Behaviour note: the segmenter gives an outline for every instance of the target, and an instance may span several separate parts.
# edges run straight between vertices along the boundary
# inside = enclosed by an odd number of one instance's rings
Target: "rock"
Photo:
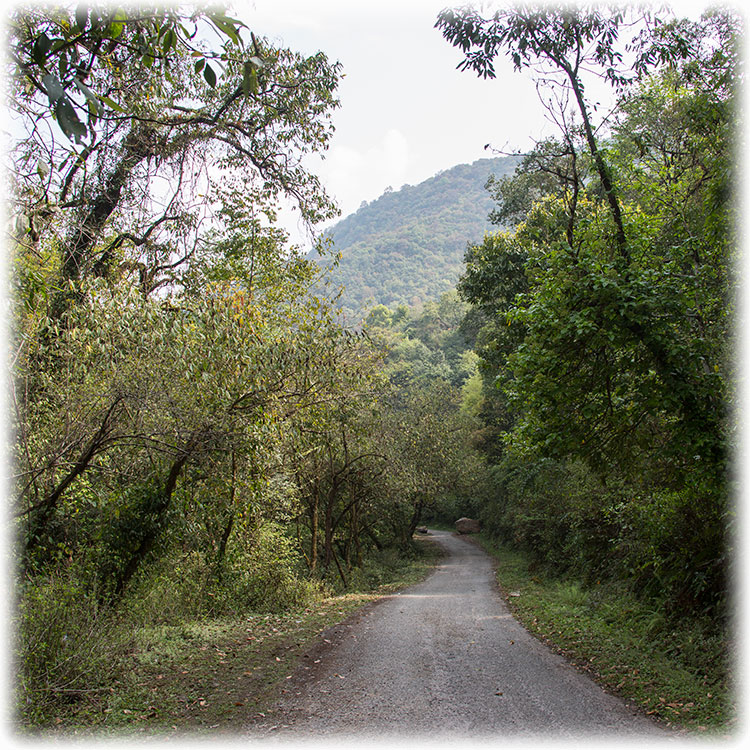
[[[422,534],[427,534],[429,533],[427,527],[423,526],[421,526],[416,528],[416,532]]]
[[[460,534],[479,533],[481,528],[480,524],[477,520],[464,517],[459,519],[455,523],[456,529]]]

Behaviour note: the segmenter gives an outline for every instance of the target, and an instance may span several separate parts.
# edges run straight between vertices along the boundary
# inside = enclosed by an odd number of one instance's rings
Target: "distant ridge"
[[[443,171],[415,186],[406,185],[398,190],[388,190],[381,196],[340,221],[326,232],[342,255],[339,266],[334,270],[333,282],[345,287],[340,303],[344,310],[357,314],[377,303],[392,307],[400,303],[415,305],[434,299],[454,287],[463,269],[463,258],[467,243],[479,242],[491,227],[487,217],[495,205],[484,186],[491,175],[501,176],[512,173],[522,157],[509,156],[477,160],[471,164],[462,164]]]

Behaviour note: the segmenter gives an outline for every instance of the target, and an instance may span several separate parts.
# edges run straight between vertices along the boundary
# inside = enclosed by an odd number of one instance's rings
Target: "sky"
[[[237,0],[232,5],[236,16],[257,34],[307,55],[322,50],[333,61],[340,61],[345,75],[338,92],[341,105],[332,118],[336,131],[323,161],[316,159],[308,162],[339,206],[342,217],[356,211],[362,202],[378,198],[388,186],[396,190],[405,184],[416,184],[455,165],[497,155],[492,151],[528,151],[539,139],[556,131],[538,97],[534,82],[528,74],[515,72],[509,60],[500,57],[496,62],[497,78],[487,80],[456,69],[463,57],[434,26],[439,13],[451,0],[315,0]],[[292,240],[305,244],[305,235],[286,212],[281,219]],[[681,13],[699,13],[703,3],[683,1],[676,6]],[[604,113],[611,93],[602,86],[597,92]]]
[[[237,14],[253,31],[300,52],[312,54],[320,50],[342,64],[344,76],[339,87],[340,106],[332,116],[336,131],[323,161],[310,160],[310,167],[319,175],[344,216],[357,210],[362,202],[378,198],[388,186],[396,190],[405,184],[416,184],[447,168],[495,155],[483,147],[488,143],[506,150],[528,148],[545,130],[544,114],[531,81],[502,69],[498,81],[481,80],[474,74],[455,70],[462,57],[434,27],[439,11],[446,6],[445,0],[356,2],[285,0],[239,0],[234,6]]]

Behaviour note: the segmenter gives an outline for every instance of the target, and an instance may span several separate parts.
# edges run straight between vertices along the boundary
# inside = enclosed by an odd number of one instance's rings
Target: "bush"
[[[509,458],[492,468],[496,496],[486,503],[479,517],[489,536],[510,544],[529,556],[533,565],[552,572],[574,574],[588,583],[604,580],[624,581],[633,592],[665,602],[674,614],[693,612],[721,616],[727,609],[728,510],[720,492],[707,481],[673,490],[611,479],[606,487],[582,462],[542,459],[526,462]]]
[[[304,607],[321,594],[320,584],[307,578],[304,573],[293,541],[275,524],[266,524],[249,533],[241,528],[231,540],[226,558],[218,565],[208,560],[198,550],[185,553],[173,551],[144,570],[128,596],[127,604],[137,622],[146,624],[175,623],[186,618],[233,615],[245,612],[277,612]]]
[[[638,589],[652,595],[668,597],[674,609],[720,612],[725,611],[728,586],[726,574],[727,551],[725,503],[716,494],[699,485],[675,491],[654,491],[633,495],[613,506],[608,512],[618,527],[618,535],[613,541],[616,549]]]
[[[101,605],[95,595],[84,587],[72,568],[27,583],[19,596],[15,616],[15,633],[14,654],[17,679],[15,701],[19,724],[29,726],[45,726],[52,723],[58,712],[68,710],[73,703],[93,699],[110,688],[117,675],[120,659],[128,637],[112,612]]]

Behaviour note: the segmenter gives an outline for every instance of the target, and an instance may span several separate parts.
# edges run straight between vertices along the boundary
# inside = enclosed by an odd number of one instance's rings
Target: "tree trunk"
[[[227,544],[232,530],[235,517],[236,479],[236,455],[233,448],[231,455],[231,478],[230,501],[230,508],[229,517],[224,529],[219,545],[216,564],[219,577],[221,577],[221,571],[225,557]]]
[[[50,307],[50,317],[57,321],[78,298],[77,282],[93,271],[98,276],[108,276],[110,259],[102,256],[92,268],[91,252],[100,238],[106,222],[119,205],[123,190],[135,167],[143,160],[154,155],[155,132],[153,128],[134,120],[128,133],[123,142],[119,160],[107,177],[99,192],[85,202],[85,209],[81,214],[77,226],[73,228],[62,248],[61,288],[52,299]],[[69,281],[75,283],[72,291],[69,285]]]
[[[159,533],[159,524],[155,523],[141,540],[139,546],[131,556],[122,573],[117,580],[115,588],[115,600],[119,599],[132,578],[153,547]],[[181,472],[190,455],[191,451],[185,451],[172,465],[161,495],[160,502],[155,509],[159,520],[164,516],[170,504],[172,495]]]
[[[118,397],[112,403],[106,413],[98,429],[71,469],[47,496],[39,503],[17,515],[29,514],[29,532],[24,552],[24,564],[28,563],[29,555],[37,545],[42,535],[46,532],[51,517],[60,499],[71,484],[88,469],[95,456],[102,451],[110,440],[110,436],[112,429],[112,419],[116,409],[123,399]]]
[[[311,529],[310,558],[309,567],[312,572],[316,571],[317,567],[318,557],[319,518],[319,490],[316,484],[313,494],[310,513]]]

